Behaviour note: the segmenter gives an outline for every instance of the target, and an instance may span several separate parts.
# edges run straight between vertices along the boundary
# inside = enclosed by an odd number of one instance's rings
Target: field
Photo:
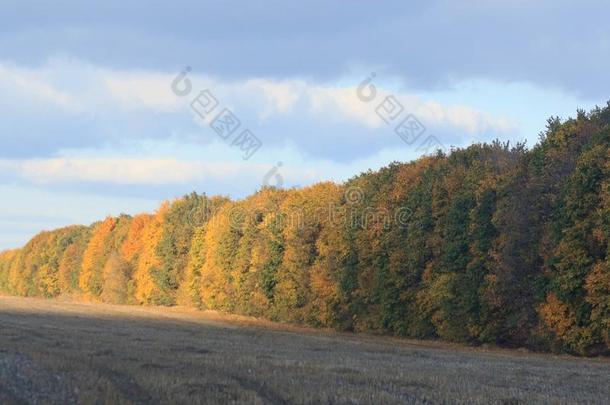
[[[506,404],[529,403],[605,403],[610,397],[610,361],[606,359],[589,359],[537,354],[520,351],[477,348],[365,335],[346,334],[280,325],[246,318],[180,308],[153,308],[0,297],[0,404],[41,403],[376,403],[491,403]]]

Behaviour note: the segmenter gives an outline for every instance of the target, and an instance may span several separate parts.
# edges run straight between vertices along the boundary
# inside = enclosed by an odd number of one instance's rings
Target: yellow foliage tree
[[[234,281],[232,277],[233,263],[237,249],[240,231],[244,220],[244,212],[241,204],[237,202],[231,202],[223,206],[217,214],[213,216],[209,222],[205,236],[204,242],[207,247],[203,266],[201,270],[201,280],[200,293],[202,305],[207,308],[216,309],[231,310],[234,304],[235,290]]]
[[[191,245],[188,264],[177,294],[177,303],[181,305],[198,307],[202,306],[200,291],[201,275],[201,270],[204,266],[207,250],[205,242],[206,229],[204,225],[195,229]]]
[[[317,186],[318,198],[318,206],[320,231],[316,244],[317,255],[310,270],[311,289],[308,310],[310,319],[316,323],[325,326],[334,326],[336,309],[340,299],[339,282],[343,264],[349,252],[349,246],[344,236],[342,224],[346,221],[345,214],[341,207],[341,200],[345,188],[332,183],[324,183]]]
[[[110,256],[103,269],[103,287],[101,295],[102,301],[115,304],[123,304],[127,303],[128,295],[128,272],[129,268],[128,264],[121,256],[119,252],[114,251]]]
[[[78,275],[79,277],[82,258],[82,254],[77,244],[71,244],[66,248],[59,265],[59,270],[58,279],[60,290],[64,293],[72,293],[78,286]]]
[[[143,236],[146,226],[154,219],[154,215],[144,214],[140,214],[133,217],[128,230],[126,239],[124,241],[120,249],[123,258],[128,262],[137,261],[138,256],[143,249]]]
[[[286,219],[283,235],[285,246],[282,264],[277,275],[277,284],[274,302],[276,315],[280,318],[296,322],[307,322],[313,324],[326,324],[330,322],[329,303],[336,299],[337,286],[331,273],[337,270],[339,256],[333,251],[336,247],[343,252],[344,248],[332,228],[341,227],[343,218],[340,202],[343,195],[343,187],[330,183],[320,183],[313,186],[298,190],[291,191],[282,203],[281,210]]]
[[[164,202],[151,219],[141,219],[144,223],[141,229],[141,238],[139,244],[134,242],[134,246],[138,246],[139,255],[137,261],[137,266],[134,273],[135,293],[135,298],[138,303],[145,304],[151,304],[154,300],[156,286],[152,275],[155,270],[161,263],[156,251],[158,243],[162,236],[164,218],[169,206],[168,202]],[[134,234],[133,239],[128,236],[128,240],[137,239]]]
[[[91,238],[85,251],[83,256],[82,269],[79,279],[79,286],[85,297],[91,299],[99,296],[102,292],[103,280],[102,270],[107,256],[105,253],[107,251],[109,240],[117,223],[117,218],[109,217],[94,227]]]
[[[19,250],[9,250],[0,253],[0,291],[6,292],[10,292],[9,283],[9,275],[11,264],[17,254],[18,254]]]

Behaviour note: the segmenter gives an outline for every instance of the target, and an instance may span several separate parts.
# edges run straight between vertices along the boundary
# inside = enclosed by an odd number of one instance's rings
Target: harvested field
[[[491,403],[506,404],[529,403],[606,403],[610,397],[610,360],[534,354],[523,351],[474,349],[462,346],[314,330],[189,309],[122,306],[8,297],[0,297],[0,403],[260,403]]]

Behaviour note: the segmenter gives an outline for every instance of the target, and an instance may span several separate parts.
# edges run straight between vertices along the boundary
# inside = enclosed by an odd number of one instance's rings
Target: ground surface
[[[271,403],[489,403],[509,404],[524,403],[606,403],[610,398],[610,361],[606,359],[583,359],[504,350],[487,350],[386,338],[317,331],[180,308],[151,308],[92,304],[6,297],[0,297],[0,404],[39,403]]]

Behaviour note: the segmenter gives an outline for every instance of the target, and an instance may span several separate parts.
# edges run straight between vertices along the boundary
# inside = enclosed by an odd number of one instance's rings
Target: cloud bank
[[[5,158],[53,157],[65,149],[91,148],[124,144],[128,140],[173,140],[186,143],[209,144],[218,140],[213,131],[198,120],[189,103],[199,90],[207,89],[238,116],[242,123],[256,133],[268,148],[293,146],[307,156],[345,161],[363,157],[400,143],[392,128],[385,125],[375,105],[365,103],[357,97],[358,82],[335,84],[314,83],[299,79],[282,79],[256,78],[244,80],[224,80],[196,71],[189,77],[195,89],[189,98],[180,98],[172,92],[170,86],[178,72],[121,71],[103,68],[75,60],[55,60],[39,68],[29,68],[8,64],[0,64],[0,89],[4,90],[0,100],[5,108],[0,113],[5,144],[0,154]],[[432,100],[426,100],[408,92],[394,91],[380,83],[377,104],[391,93],[403,104],[404,110],[416,116],[449,145],[456,145],[485,133],[494,133],[501,136],[515,129],[518,125],[513,118],[493,115],[465,105],[448,105]]]

